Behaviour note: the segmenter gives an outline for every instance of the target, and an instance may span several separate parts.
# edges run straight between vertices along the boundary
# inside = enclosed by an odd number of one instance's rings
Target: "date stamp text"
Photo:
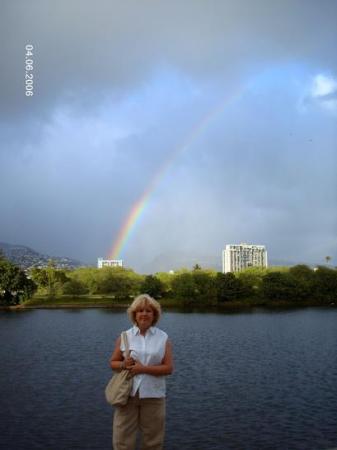
[[[32,44],[27,44],[25,47],[25,94],[27,97],[35,95],[34,94],[34,75],[33,71],[34,67],[34,53],[33,55],[34,48]]]

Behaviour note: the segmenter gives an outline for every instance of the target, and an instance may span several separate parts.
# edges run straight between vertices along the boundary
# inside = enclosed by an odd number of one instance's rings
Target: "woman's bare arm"
[[[110,359],[110,366],[113,370],[118,371],[124,369],[127,365],[129,366],[135,363],[134,359],[129,357],[125,359],[124,358],[122,351],[120,349],[121,337],[118,337],[116,341],[115,347],[114,350]]]
[[[156,376],[169,375],[173,372],[173,355],[171,342],[167,341],[165,350],[165,354],[161,364],[157,365],[146,366],[137,361],[133,364],[126,364],[126,368],[134,375],[143,373]]]

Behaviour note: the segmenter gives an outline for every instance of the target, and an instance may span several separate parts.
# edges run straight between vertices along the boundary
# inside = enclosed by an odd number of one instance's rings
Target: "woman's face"
[[[154,312],[151,306],[145,305],[144,306],[137,309],[136,312],[135,316],[135,320],[139,328],[144,329],[151,327],[154,319]]]

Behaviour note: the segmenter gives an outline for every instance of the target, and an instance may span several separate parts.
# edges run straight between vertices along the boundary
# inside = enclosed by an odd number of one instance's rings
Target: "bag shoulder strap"
[[[126,331],[123,331],[121,334],[121,341],[124,345],[126,357],[130,356],[129,355],[129,347],[127,335]]]

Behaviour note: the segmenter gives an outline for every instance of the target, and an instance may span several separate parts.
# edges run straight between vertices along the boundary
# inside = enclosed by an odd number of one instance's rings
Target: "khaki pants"
[[[163,446],[165,427],[165,398],[144,398],[140,399],[138,395],[134,397],[130,397],[128,403],[124,406],[116,407],[114,415],[113,428],[113,450],[134,450],[136,445],[137,431],[140,430],[141,434],[141,450],[162,450]]]

